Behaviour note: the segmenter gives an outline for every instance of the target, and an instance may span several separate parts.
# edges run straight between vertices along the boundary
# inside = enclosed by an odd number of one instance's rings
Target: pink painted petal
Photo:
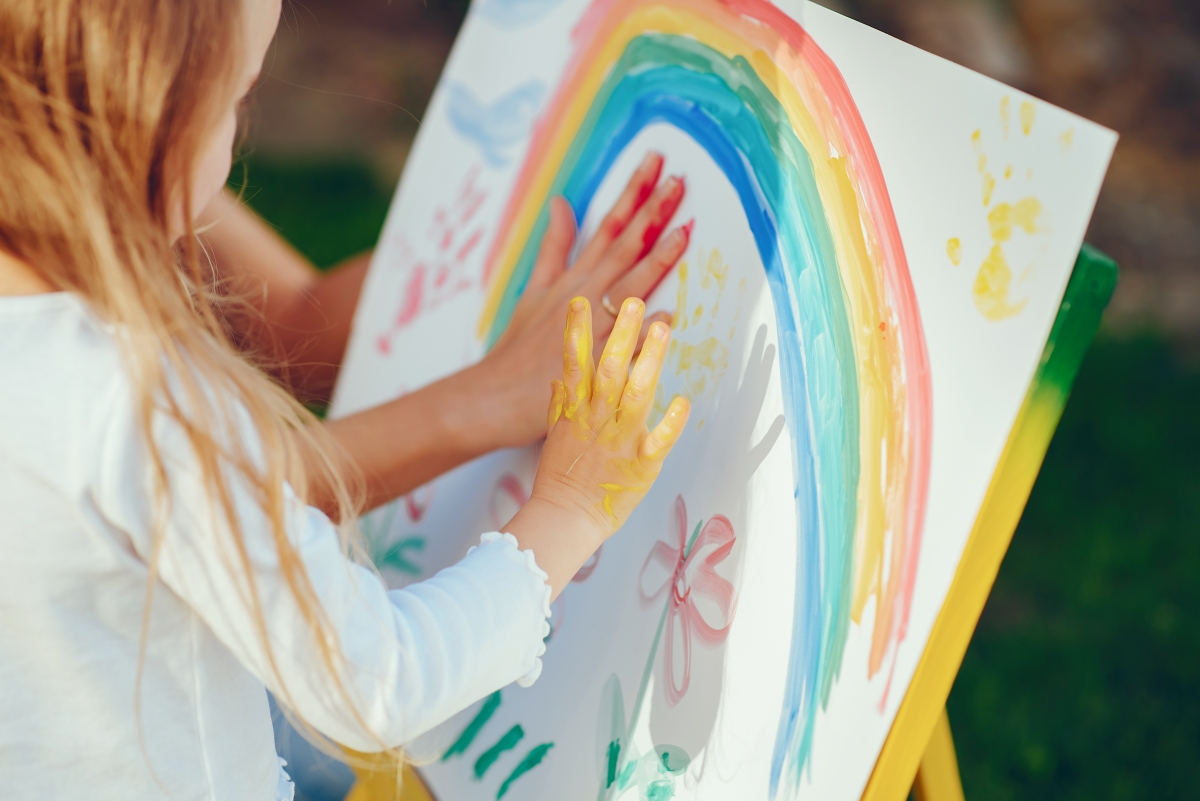
[[[647,557],[639,574],[638,583],[638,592],[640,600],[643,606],[647,606],[658,598],[670,587],[681,552],[662,541],[657,541]],[[647,578],[647,572],[653,562],[662,568],[665,574],[660,585],[652,593],[647,593],[645,589]]]

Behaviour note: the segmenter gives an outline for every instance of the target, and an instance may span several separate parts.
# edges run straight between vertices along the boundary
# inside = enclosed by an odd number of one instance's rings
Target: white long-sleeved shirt
[[[268,525],[246,490],[235,487],[235,502],[259,591],[273,657],[286,688],[277,687],[244,595],[244,576],[231,550],[232,536],[208,506],[192,451],[177,427],[156,425],[154,437],[167,458],[172,501],[153,589],[147,635],[142,630],[150,570],[152,498],[148,455],[137,425],[134,395],[113,332],[70,293],[0,298],[0,795],[9,798],[270,800],[282,786],[264,684],[325,735],[361,751],[379,747],[321,672],[317,648],[282,576]],[[400,745],[514,679],[528,685],[539,673],[550,591],[530,552],[519,552],[511,535],[489,534],[459,563],[407,589],[389,592],[374,574],[345,560],[331,522],[289,494],[287,528],[338,638],[363,721],[387,745]]]

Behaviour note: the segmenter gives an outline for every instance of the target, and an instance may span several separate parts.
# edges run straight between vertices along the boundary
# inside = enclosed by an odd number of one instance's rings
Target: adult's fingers
[[[629,374],[629,367],[638,340],[645,309],[644,303],[640,299],[630,298],[622,304],[619,315],[602,354],[596,373],[596,380],[592,406],[592,420],[595,425],[606,418],[617,408]]]
[[[695,221],[691,220],[659,240],[648,254],[644,257],[628,272],[618,277],[608,291],[610,298],[638,297],[645,299],[650,295],[666,273],[676,264],[686,250]]]
[[[621,399],[619,419],[623,431],[643,431],[653,405],[655,392],[667,351],[670,335],[670,327],[660,322],[651,326],[641,352],[630,374]]]
[[[568,257],[576,235],[576,223],[573,210],[568,202],[561,195],[551,198],[549,210],[549,222],[541,244],[538,257],[530,277],[527,289],[534,290],[549,286],[565,271]]]
[[[678,440],[686,426],[687,420],[690,414],[690,402],[682,396],[675,396],[661,421],[647,436],[640,448],[640,456],[649,461],[662,462]]]
[[[684,180],[679,176],[671,176],[658,187],[604,254],[603,260],[596,270],[595,278],[604,285],[610,284],[650,251],[682,201],[685,189]]]
[[[639,210],[651,196],[657,184],[663,165],[663,156],[651,150],[645,157],[630,179],[618,200],[600,224],[597,231],[581,252],[575,266],[589,268],[598,264],[611,244],[626,228]]]
[[[564,341],[564,376],[563,380],[565,395],[563,406],[563,416],[574,423],[577,430],[582,431],[587,429],[587,414],[590,404],[594,373],[590,305],[586,298],[576,297],[569,303],[567,324]]]

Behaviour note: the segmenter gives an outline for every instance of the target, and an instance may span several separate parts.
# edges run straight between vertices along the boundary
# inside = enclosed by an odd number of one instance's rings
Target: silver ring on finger
[[[615,307],[606,292],[601,299],[601,304],[604,309],[615,318],[619,316],[619,310],[616,306]]]

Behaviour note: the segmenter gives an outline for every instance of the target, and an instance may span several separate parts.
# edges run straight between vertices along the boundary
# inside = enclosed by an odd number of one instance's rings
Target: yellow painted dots
[[[1035,118],[1036,108],[1033,102],[1029,101],[1023,101],[1019,111],[1022,131],[1027,136],[1031,133]]]
[[[982,185],[982,200],[985,207],[989,205],[995,188],[995,177],[990,173],[984,173]]]
[[[1074,133],[1075,133],[1073,128],[1068,128],[1060,135],[1059,140],[1060,144],[1064,150],[1070,149],[1073,143]]]
[[[1011,116],[1011,98],[1007,95],[1001,98],[999,112],[1003,135],[1006,140],[1008,136]]]
[[[960,266],[962,257],[962,244],[960,238],[954,237],[948,240],[946,246],[947,255],[954,266]]]

